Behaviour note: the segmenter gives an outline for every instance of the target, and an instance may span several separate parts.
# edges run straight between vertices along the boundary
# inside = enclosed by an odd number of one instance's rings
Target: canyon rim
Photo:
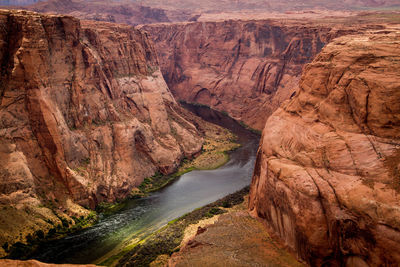
[[[288,1],[262,0],[186,1],[174,0],[124,1],[85,0],[9,1],[0,2],[0,257],[0,265],[19,266],[47,266],[36,259],[52,263],[77,263],[113,266],[395,266],[400,265],[400,3],[396,1]],[[63,246],[79,247],[79,236],[91,234],[98,239],[86,246],[103,246],[105,252],[89,262],[77,254],[46,258],[46,253],[62,255]],[[187,204],[194,199],[202,205]],[[46,246],[55,248],[46,252]]]

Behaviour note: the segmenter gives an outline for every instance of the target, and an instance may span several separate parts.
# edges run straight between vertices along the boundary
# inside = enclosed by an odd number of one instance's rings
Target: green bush
[[[215,215],[224,213],[224,211],[219,208],[215,207],[212,207],[212,208],[208,210],[208,211],[205,215],[205,217],[211,218],[212,217]]]
[[[56,233],[56,229],[54,228],[52,228],[48,231],[47,236],[49,237],[53,237]]]
[[[29,233],[26,237],[27,243],[30,244],[34,243],[35,240],[34,239],[32,235],[30,234]]]
[[[61,218],[62,224],[62,226],[66,228],[69,227],[69,223],[67,219],[63,218]]]
[[[38,230],[35,232],[35,236],[39,239],[44,239],[45,236],[43,231],[42,230]]]
[[[12,245],[10,249],[10,253],[8,257],[12,259],[26,259],[29,254],[31,251],[30,246],[27,245],[22,243],[23,242],[16,242],[16,243]]]
[[[232,204],[228,201],[223,201],[222,205],[222,207],[227,208],[233,207],[232,206]]]
[[[9,246],[8,242],[5,242],[2,246],[2,247],[5,251],[6,252],[10,251],[9,250]]]

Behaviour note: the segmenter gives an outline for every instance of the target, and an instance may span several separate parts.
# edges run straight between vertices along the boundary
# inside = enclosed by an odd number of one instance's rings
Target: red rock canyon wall
[[[265,220],[281,238],[305,260],[314,266],[397,266],[400,261],[400,117],[400,30],[383,31],[357,36],[347,36],[339,38],[327,45],[311,64],[306,66],[300,82],[300,92],[270,116],[264,128],[251,187],[250,198],[250,208],[256,215]]]
[[[59,220],[49,208],[57,214],[81,215],[87,213],[78,204],[92,208],[102,201],[113,201],[127,197],[133,188],[141,183],[143,179],[159,171],[165,174],[174,171],[184,156],[189,157],[201,150],[203,139],[195,126],[196,122],[192,115],[185,111],[176,103],[161,74],[153,47],[146,34],[132,27],[98,22],[81,22],[73,17],[43,15],[24,11],[18,12],[0,11],[0,51],[1,73],[0,96],[0,207],[0,244],[6,241],[24,240],[24,235],[33,229],[46,228],[47,220]]]
[[[262,129],[268,116],[278,108],[280,104],[291,96],[297,87],[303,65],[311,61],[327,42],[337,36],[357,31],[309,23],[302,24],[302,21],[288,22],[276,20],[242,21],[238,20],[220,22],[203,22],[147,25],[143,28],[150,33],[155,43],[159,56],[161,69],[165,79],[171,90],[178,99],[190,102],[195,102],[208,105],[218,110],[227,112],[234,118],[242,121],[256,129]]]

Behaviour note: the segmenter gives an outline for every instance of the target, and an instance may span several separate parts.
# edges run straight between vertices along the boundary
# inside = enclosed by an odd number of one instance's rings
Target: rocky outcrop
[[[332,11],[342,13],[342,12],[375,9],[397,10],[400,6],[398,0],[340,0],[336,1],[324,0],[315,1],[311,0],[298,1],[294,0],[287,1],[271,0],[222,0],[218,1],[206,0],[147,0],[145,1],[97,0],[1,0],[0,5],[13,6],[39,12],[55,12],[61,14],[68,14],[76,16],[83,19],[93,19],[98,20],[109,19],[113,19],[117,22],[140,24],[167,21],[179,22],[180,21],[192,21],[203,20],[209,18],[227,19],[235,17],[242,17],[247,20],[253,19],[261,14],[261,19],[274,17],[279,13],[284,14],[286,18],[288,14],[293,14],[293,12],[299,12],[310,15],[320,12],[327,12],[330,20],[333,14]]]
[[[168,263],[169,267],[178,267],[189,266],[193,267],[208,266],[223,266],[242,267],[265,266],[300,267],[306,266],[296,260],[295,256],[289,253],[277,242],[270,236],[262,222],[251,217],[247,211],[240,210],[230,212],[222,215],[217,219],[212,218],[207,220],[214,220],[205,225],[197,227],[194,236],[184,243],[179,252],[173,254]]]
[[[267,118],[282,102],[290,97],[296,89],[303,65],[311,61],[326,43],[335,37],[357,31],[335,28],[314,23],[305,24],[301,21],[260,20],[258,21],[239,21],[205,22],[148,25],[144,27],[151,35],[155,43],[160,60],[161,70],[169,87],[176,97],[185,101],[206,104],[218,110],[227,112],[237,120],[241,120],[252,127],[261,130],[265,124]]]
[[[0,244],[6,242],[24,241],[25,234],[59,221],[58,217],[64,214],[79,216],[87,213],[81,206],[94,208],[100,202],[113,201],[127,197],[143,180],[158,171],[164,174],[174,172],[183,157],[190,157],[201,150],[203,140],[197,128],[200,123],[195,117],[181,108],[174,99],[161,75],[153,47],[146,34],[132,27],[98,22],[83,22],[68,16],[52,16],[22,11],[18,12],[0,11],[0,60],[1,64],[0,109]]]
[[[255,215],[265,219],[278,235],[305,260],[313,266],[398,266],[400,259],[400,175],[400,31],[396,29],[357,36],[341,37],[326,46],[313,62],[305,67],[297,95],[290,101],[285,102],[268,120],[264,129],[251,186],[249,206]]]
[[[16,2],[10,2],[11,8],[20,9],[25,9],[37,12],[63,14],[70,15],[81,19],[122,23],[133,25],[142,24],[161,22],[168,22],[169,20],[164,10],[163,9],[147,7],[133,2],[127,2],[99,0],[95,1],[77,0],[47,0],[38,2],[32,5],[24,6],[15,6],[20,4]]]
[[[400,5],[398,0],[339,0],[335,1],[323,0],[316,1],[312,0],[305,0],[301,1],[293,0],[284,1],[274,0],[222,0],[218,1],[208,0],[145,0],[145,4],[149,6],[164,9],[169,13],[175,11],[181,13],[186,11],[195,14],[202,14],[241,13],[247,13],[248,17],[252,17],[253,14],[259,12],[276,12],[299,11],[315,12],[309,10],[367,10],[373,8],[388,8],[397,9]]]

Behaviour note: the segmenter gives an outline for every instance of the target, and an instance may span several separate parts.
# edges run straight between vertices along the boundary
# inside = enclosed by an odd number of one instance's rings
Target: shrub
[[[35,232],[35,236],[39,239],[44,239],[44,235],[45,236],[43,231],[42,230],[38,230]]]
[[[10,251],[9,258],[14,259],[26,259],[30,252],[31,251],[28,245],[26,245],[20,242],[17,242],[11,246]]]
[[[69,227],[69,223],[67,219],[63,218],[61,218],[62,224],[62,226],[66,228]]]
[[[9,250],[9,246],[8,242],[5,242],[2,246],[2,247],[5,251],[6,252],[10,251]]]
[[[56,233],[56,229],[54,228],[52,228],[48,231],[47,236],[50,237],[51,237],[55,235]]]
[[[26,237],[27,243],[31,244],[34,243],[34,239],[32,235],[30,234],[29,233]]]

